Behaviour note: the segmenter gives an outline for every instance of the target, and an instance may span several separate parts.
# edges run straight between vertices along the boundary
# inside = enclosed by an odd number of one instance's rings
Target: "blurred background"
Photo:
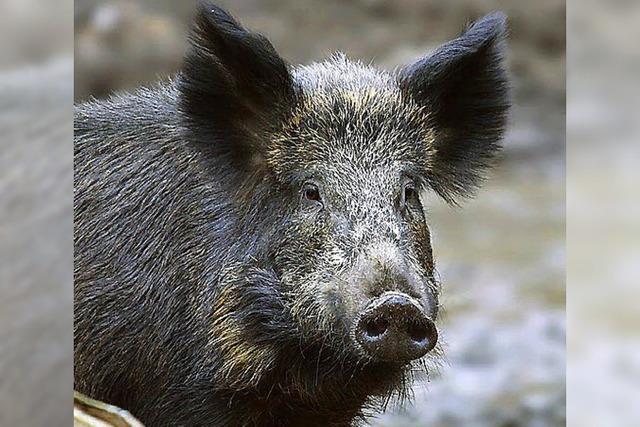
[[[567,340],[568,417],[572,424],[579,426],[638,426],[640,421],[640,316],[640,180],[640,50],[637,42],[640,38],[640,2],[632,0],[601,1],[595,0],[581,0],[570,7],[568,26],[570,33],[567,134],[569,141],[567,148],[567,241],[568,325],[570,333]]]
[[[72,117],[73,91],[73,0],[0,0],[0,427],[68,426],[72,424],[73,351],[72,338],[73,306],[72,275],[73,252],[72,225],[73,128]]]
[[[325,0],[218,0],[247,27],[265,34],[291,64],[319,61],[338,49],[351,57],[388,69],[409,62],[459,34],[468,22],[498,8],[509,15],[510,29],[508,64],[513,76],[515,98],[502,165],[475,200],[456,210],[434,200],[431,215],[436,261],[444,284],[442,333],[446,348],[446,360],[443,368],[415,386],[415,404],[404,409],[392,408],[371,423],[377,426],[556,426],[565,425],[565,168],[565,5],[563,0],[526,1],[468,0],[459,1],[437,0]],[[77,102],[150,83],[173,74],[180,66],[195,1],[127,0],[79,0],[75,1],[75,98]]]
[[[390,410],[371,424],[381,426],[555,426],[564,419],[564,188],[564,6],[558,1],[334,1],[235,1],[222,2],[248,25],[265,33],[291,62],[318,60],[335,48],[387,68],[425,52],[456,34],[466,20],[498,7],[506,11],[512,20],[510,62],[515,81],[516,103],[503,164],[477,198],[459,210],[436,205],[432,208],[436,249],[448,310],[442,323],[447,344],[447,362],[439,375],[416,387],[416,405],[404,411]],[[71,211],[73,69],[72,62],[74,20],[76,25],[76,101],[161,78],[178,67],[192,1],[125,2],[123,15],[107,1],[77,1],[75,11],[71,0],[0,0],[0,426],[67,426],[72,424],[71,266],[72,260]],[[573,0],[568,2],[567,195],[567,424],[573,426],[637,426],[640,419],[640,327],[640,261],[640,204],[638,195],[640,147],[640,54],[637,47],[640,3],[634,0]],[[107,69],[112,78],[92,79]]]
[[[503,164],[476,200],[457,211],[438,205],[432,207],[437,253],[448,311],[442,323],[447,344],[447,364],[427,382],[416,386],[416,404],[405,411],[390,410],[372,423],[379,426],[535,426],[560,425],[564,417],[564,191],[564,5],[558,1],[425,0],[311,1],[238,0],[222,2],[249,26],[265,32],[291,62],[318,60],[335,48],[388,68],[427,51],[457,33],[466,20],[498,7],[509,14],[512,28],[510,62],[515,81],[515,105]],[[67,426],[72,424],[72,149],[74,21],[76,26],[76,100],[104,96],[111,90],[128,88],[168,75],[178,67],[193,2],[161,0],[144,2],[76,1],[75,11],[72,0],[0,0],[0,426]],[[567,426],[637,426],[640,419],[640,310],[636,307],[640,296],[640,198],[638,193],[640,148],[640,54],[638,47],[640,3],[634,0],[570,0],[567,5],[568,67],[566,188],[567,370]]]

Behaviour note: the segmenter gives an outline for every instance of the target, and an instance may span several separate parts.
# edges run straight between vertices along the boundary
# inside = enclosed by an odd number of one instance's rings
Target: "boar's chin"
[[[377,396],[385,396],[403,394],[416,376],[424,372],[424,363],[420,361],[401,361],[397,362],[377,361],[372,359],[354,345],[346,346],[342,348],[333,348],[312,345],[301,352],[299,362],[309,369],[299,369],[298,372],[312,372],[314,377],[309,380],[315,384],[325,383],[329,388],[333,382],[342,387],[347,385],[354,390],[366,391],[366,395]],[[286,367],[291,368],[290,363]]]

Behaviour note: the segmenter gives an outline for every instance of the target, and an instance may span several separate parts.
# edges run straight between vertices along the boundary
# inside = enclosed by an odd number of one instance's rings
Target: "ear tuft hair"
[[[429,112],[430,125],[436,132],[437,138],[431,150],[433,157],[429,159],[429,179],[434,190],[450,203],[455,203],[457,197],[471,196],[482,182],[484,173],[493,163],[500,149],[500,144],[504,133],[510,101],[507,73],[503,65],[506,31],[506,16],[499,11],[485,16],[471,25],[461,36],[445,44],[429,55],[402,69],[398,77],[400,87]]]
[[[186,119],[202,132],[213,132],[212,139],[223,131],[227,137],[218,140],[229,140],[229,135],[238,135],[234,145],[227,148],[242,158],[251,155],[261,148],[256,138],[249,138],[277,121],[279,115],[288,109],[294,96],[293,84],[288,66],[265,37],[245,29],[226,11],[208,2],[199,3],[190,39],[190,45],[178,83],[180,94],[180,108]]]

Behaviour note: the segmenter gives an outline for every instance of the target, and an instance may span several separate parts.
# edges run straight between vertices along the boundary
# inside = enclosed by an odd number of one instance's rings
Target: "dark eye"
[[[302,191],[304,199],[315,202],[320,202],[322,201],[319,189],[318,188],[315,184],[305,184]]]
[[[403,204],[402,202],[403,207],[410,205],[415,206],[420,203],[417,189],[416,188],[413,182],[405,184],[404,188],[403,197]]]

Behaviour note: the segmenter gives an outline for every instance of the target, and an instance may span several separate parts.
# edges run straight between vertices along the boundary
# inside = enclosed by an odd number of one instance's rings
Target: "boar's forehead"
[[[361,179],[396,175],[401,169],[421,167],[428,163],[434,133],[428,126],[428,112],[402,93],[392,75],[358,63],[350,62],[340,55],[326,62],[296,69],[294,79],[299,89],[298,101],[289,119],[275,137],[267,156],[270,166],[279,174],[289,175],[317,171],[326,171],[342,178]]]

